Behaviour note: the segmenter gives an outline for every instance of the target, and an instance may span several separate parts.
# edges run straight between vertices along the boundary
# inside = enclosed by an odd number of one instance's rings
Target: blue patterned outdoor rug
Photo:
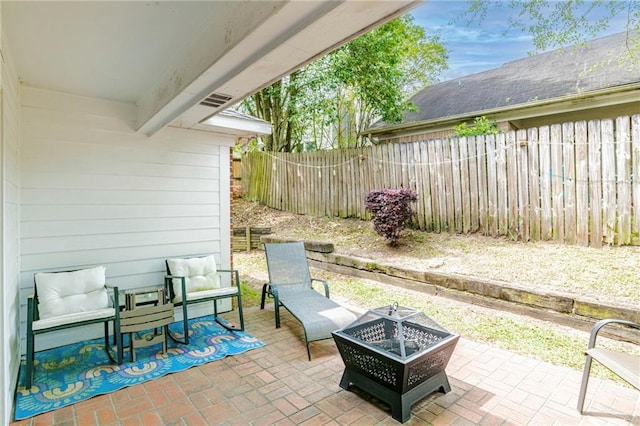
[[[196,366],[263,346],[261,342],[245,332],[230,332],[216,323],[212,315],[193,319],[189,321],[190,336],[188,345],[178,344],[168,337],[167,341],[168,347],[167,354],[163,354],[161,344],[136,349],[136,362],[129,362],[129,352],[125,349],[125,363],[119,366],[112,364],[105,351],[103,338],[86,341],[40,352],[36,352],[33,385],[30,390],[24,389],[25,360],[22,360],[18,388],[16,395],[15,420],[20,420],[85,400],[97,395],[109,393],[123,388]],[[173,335],[181,336],[182,322],[169,325]]]

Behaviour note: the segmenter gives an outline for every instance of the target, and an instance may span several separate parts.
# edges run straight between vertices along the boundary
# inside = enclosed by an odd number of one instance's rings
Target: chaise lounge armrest
[[[314,282],[320,282],[323,286],[325,297],[329,298],[330,297],[329,292],[329,286],[326,280],[319,279],[315,278],[311,278],[312,286]]]
[[[640,325],[633,322],[627,320],[615,319],[604,319],[597,322],[593,327],[591,331],[588,347],[587,349],[593,349],[596,345],[596,340],[601,329],[607,325],[612,324],[618,324],[625,325],[632,328],[640,329]]]
[[[596,360],[605,367],[640,391],[640,356],[631,353],[595,346],[599,332],[606,326],[612,324],[617,324],[633,328],[640,330],[640,325],[631,321],[618,319],[605,319],[597,322],[593,327],[590,336],[588,346],[585,352],[586,358],[582,381],[579,393],[577,409],[581,413],[583,413],[585,399],[589,378],[592,360]]]

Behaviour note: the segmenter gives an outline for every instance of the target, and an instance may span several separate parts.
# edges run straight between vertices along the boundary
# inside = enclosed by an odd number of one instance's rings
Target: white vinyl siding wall
[[[18,284],[19,268],[19,104],[19,90],[18,79],[13,67],[12,58],[4,37],[2,37],[2,51],[4,59],[1,64],[1,98],[0,154],[1,186],[0,192],[2,221],[0,227],[0,234],[2,238],[0,251],[2,264],[0,270],[2,275],[0,289],[1,293],[0,298],[1,303],[0,310],[2,331],[0,333],[3,348],[0,357],[0,364],[2,369],[0,385],[4,391],[0,411],[0,423],[9,423],[12,403],[20,361],[19,341],[20,337],[19,320],[19,288]]]
[[[122,289],[162,284],[166,258],[214,254],[221,267],[228,268],[230,259],[229,148],[234,142],[234,137],[167,127],[150,138],[132,131],[135,121],[135,106],[29,88],[24,88],[22,95],[21,205],[21,290],[22,322],[26,317],[26,298],[33,290],[33,274],[38,271],[62,271],[102,265],[106,266],[108,282]],[[68,334],[54,337],[56,344],[100,334],[100,327],[95,327],[85,334],[74,333],[74,339],[67,339]],[[51,346],[44,335],[36,349]]]

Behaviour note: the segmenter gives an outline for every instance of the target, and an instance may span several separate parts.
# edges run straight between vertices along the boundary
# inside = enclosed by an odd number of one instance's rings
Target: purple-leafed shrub
[[[391,189],[387,189],[371,191],[365,198],[365,209],[372,213],[374,228],[378,234],[386,238],[390,245],[396,245],[399,239],[401,232],[414,213],[411,208],[410,203],[417,201],[417,194],[411,189],[400,188],[396,190]]]

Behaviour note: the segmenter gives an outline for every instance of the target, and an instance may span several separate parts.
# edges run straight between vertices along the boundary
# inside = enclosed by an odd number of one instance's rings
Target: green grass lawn
[[[313,276],[329,280],[332,298],[347,304],[356,306],[364,310],[397,302],[401,305],[422,311],[449,331],[460,334],[463,338],[482,342],[529,357],[554,364],[566,366],[579,370],[584,366],[584,354],[588,341],[588,334],[571,328],[532,318],[464,303],[372,281],[336,274],[314,269]],[[234,254],[234,266],[240,270],[244,282],[243,299],[244,306],[259,306],[261,286],[267,280],[266,265],[263,252],[254,252],[250,254]],[[608,347],[629,350],[632,346],[619,342],[599,338],[599,342]],[[594,363],[593,374],[622,382],[598,364]]]

